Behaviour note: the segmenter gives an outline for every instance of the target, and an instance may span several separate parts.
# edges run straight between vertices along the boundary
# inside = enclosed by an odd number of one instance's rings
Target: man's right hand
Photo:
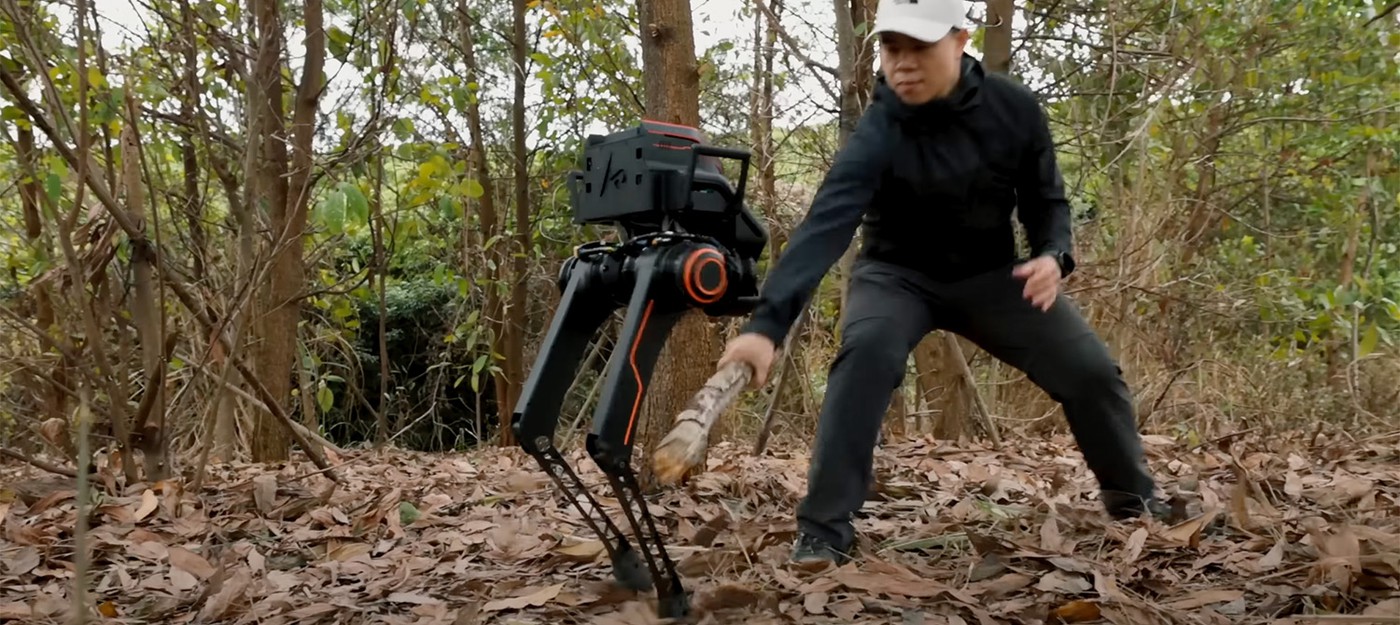
[[[716,367],[721,368],[732,362],[741,362],[749,365],[754,370],[750,382],[750,386],[756,388],[765,384],[776,353],[776,347],[773,341],[762,334],[752,332],[742,334],[730,340]]]

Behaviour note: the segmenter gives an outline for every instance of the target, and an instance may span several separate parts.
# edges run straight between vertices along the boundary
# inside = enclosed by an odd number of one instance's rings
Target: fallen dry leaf
[[[1203,529],[1214,519],[1216,513],[1213,509],[1187,520],[1165,530],[1163,534],[1168,540],[1193,547],[1198,547]]]
[[[1077,600],[1062,605],[1051,612],[1050,623],[1077,623],[1093,621],[1101,618],[1101,612],[1097,602]]]
[[[1095,621],[1117,625],[1267,625],[1274,617],[1330,610],[1343,617],[1388,616],[1400,606],[1400,517],[1391,510],[1400,498],[1400,471],[1392,448],[1292,445],[1250,440],[1196,448],[1164,438],[1150,447],[1164,487],[1189,490],[1188,520],[1174,526],[1107,519],[1071,437],[1019,440],[999,451],[981,445],[929,439],[886,442],[874,455],[881,488],[856,521],[862,545],[855,563],[814,572],[787,565],[794,528],[793,505],[805,491],[806,451],[795,447],[753,457],[743,444],[718,442],[709,450],[707,467],[684,486],[647,498],[695,605],[733,612],[707,614],[703,625],[835,624],[1020,625]],[[584,623],[655,625],[654,594],[617,587],[600,541],[521,449],[485,448],[459,453],[428,454],[395,450],[346,450],[335,487],[301,456],[273,465],[212,461],[199,493],[177,478],[149,485],[159,505],[150,511],[145,487],[126,489],[119,466],[102,457],[94,487],[105,492],[91,524],[93,607],[131,621],[329,625],[350,620],[391,624]],[[16,493],[12,484],[34,483],[39,473],[23,466],[0,465],[0,621],[59,622],[72,603],[72,534],[77,512],[72,490],[59,480],[39,492]],[[1251,534],[1191,511],[1230,511],[1240,466],[1252,479],[1241,500],[1258,525]],[[565,455],[623,530],[629,526],[585,450]]]
[[[33,616],[32,608],[27,603],[21,602],[4,602],[0,604],[0,619],[10,619],[20,621],[27,620]]]
[[[1283,562],[1285,545],[1283,541],[1279,541],[1265,554],[1258,559],[1255,565],[1256,572],[1264,572],[1276,569]]]
[[[1081,575],[1057,570],[1042,576],[1036,586],[1039,590],[1064,594],[1076,594],[1086,592],[1093,588],[1093,583]]]
[[[483,607],[483,611],[489,612],[512,609],[518,609],[531,606],[541,606],[556,597],[564,587],[561,583],[542,587],[531,587],[513,597],[491,601]]]
[[[1392,617],[1400,615],[1400,597],[1390,598],[1368,607],[1362,611],[1362,615],[1369,616],[1388,616]]]
[[[1069,543],[1061,536],[1058,524],[1054,516],[1046,517],[1046,521],[1042,524],[1040,533],[1041,541],[1041,546],[1044,550],[1055,553],[1067,554],[1072,552],[1073,545]]]
[[[905,568],[886,562],[876,560],[871,562],[863,569],[850,565],[843,566],[834,574],[832,579],[849,588],[880,594],[916,598],[925,598],[945,594],[962,598],[968,602],[975,601],[954,589],[932,580],[922,578]]]
[[[1244,592],[1240,590],[1213,589],[1193,592],[1185,597],[1163,604],[1168,608],[1180,610],[1189,610],[1217,603],[1224,603],[1237,600],[1244,596]]]
[[[855,597],[848,597],[838,601],[828,604],[827,611],[840,618],[844,622],[853,622],[864,610],[864,603]]]
[[[1101,611],[1102,618],[1115,625],[1165,625],[1173,622],[1144,607],[1131,604],[1118,604],[1110,606],[1102,606]]]
[[[260,474],[253,479],[253,500],[256,507],[262,516],[270,515],[276,504],[277,481],[274,475]]]
[[[403,592],[396,592],[389,595],[388,601],[396,603],[406,603],[422,605],[433,605],[444,604],[443,600],[417,593]]]
[[[345,562],[359,558],[368,556],[371,552],[371,546],[365,543],[353,542],[349,542],[340,544],[327,554],[328,559],[339,562]]]
[[[996,598],[1018,591],[1035,583],[1036,579],[1029,575],[1012,572],[981,584],[976,588],[986,596]]]
[[[1140,556],[1148,538],[1148,530],[1144,527],[1139,527],[1131,534],[1122,551],[1121,563],[1125,565],[1130,565],[1137,561]]]
[[[179,546],[173,546],[168,549],[169,564],[175,568],[190,574],[201,580],[206,580],[215,573],[215,569],[205,558]]]
[[[199,583],[199,579],[191,573],[182,569],[175,568],[171,568],[168,573],[170,587],[179,591],[187,591],[196,588]]]
[[[219,588],[206,599],[198,614],[200,621],[205,622],[212,622],[237,613],[240,602],[248,602],[247,592],[252,582],[252,578],[249,569],[240,567],[224,578]]]
[[[693,605],[699,609],[707,611],[714,611],[755,606],[764,602],[768,596],[765,592],[740,584],[726,583],[697,594],[693,601]]]
[[[589,540],[562,547],[556,548],[554,552],[571,560],[579,562],[592,562],[605,552],[605,546],[601,540]]]
[[[139,506],[132,515],[133,522],[140,522],[159,507],[159,501],[154,491],[150,489],[145,489],[142,494],[141,501]]]
[[[6,571],[9,575],[16,576],[22,576],[34,570],[40,564],[42,556],[37,548],[31,546],[22,548],[16,552],[6,557],[5,564]]]

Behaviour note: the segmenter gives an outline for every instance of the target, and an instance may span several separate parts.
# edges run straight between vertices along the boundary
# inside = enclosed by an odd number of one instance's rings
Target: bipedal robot
[[[614,579],[633,590],[656,589],[659,616],[680,618],[689,615],[689,599],[643,499],[630,462],[642,404],[658,355],[677,321],[689,310],[698,309],[712,317],[742,315],[753,309],[758,291],[755,264],[768,242],[767,230],[743,204],[749,157],[746,151],[707,146],[696,128],[646,121],[638,127],[604,136],[591,135],[584,150],[582,171],[573,172],[569,183],[575,224],[616,224],[626,236],[623,242],[596,241],[580,246],[561,268],[558,283],[563,295],[511,419],[519,445],[539,462],[603,542],[612,562]],[[610,359],[586,444],[590,456],[604,472],[625,513],[640,548],[641,557],[579,479],[553,443],[560,408],[590,341],[614,311],[626,307],[614,357]],[[737,190],[724,176],[718,158],[739,159],[741,170]]]

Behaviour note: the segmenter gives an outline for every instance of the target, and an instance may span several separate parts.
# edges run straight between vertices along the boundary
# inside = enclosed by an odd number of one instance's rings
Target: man
[[[955,332],[1024,372],[1064,408],[1074,436],[1100,486],[1105,509],[1116,518],[1166,514],[1143,462],[1129,391],[1105,345],[1058,287],[1073,268],[1069,211],[1045,113],[1029,89],[1001,75],[989,73],[964,51],[969,35],[961,26],[966,11],[963,0],[881,0],[873,33],[879,34],[881,68],[872,102],[824,180],[804,221],[794,230],[781,259],[766,278],[759,303],[743,332],[729,343],[719,365],[739,360],[754,367],[754,385],[764,385],[778,346],[823,277],[848,246],[858,224],[863,224],[864,244],[853,272],[839,351],[831,365],[809,473],[808,492],[796,511],[800,531],[793,559],[844,561],[854,540],[851,518],[866,499],[882,417],[903,377],[909,353],[926,334],[939,328]],[[1017,260],[1011,218],[1013,207],[1028,233],[1031,259]]]

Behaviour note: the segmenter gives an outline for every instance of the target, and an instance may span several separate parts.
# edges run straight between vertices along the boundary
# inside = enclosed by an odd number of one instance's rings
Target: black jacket
[[[1069,208],[1044,111],[1029,89],[1005,76],[986,72],[978,60],[964,55],[962,79],[952,95],[917,107],[902,103],[882,75],[878,77],[872,101],[822,183],[806,217],[791,234],[788,245],[764,281],[760,301],[744,329],[761,333],[780,343],[826,273],[848,247],[858,224],[864,229],[862,256],[915,268],[940,281],[952,281],[1008,265],[1016,260],[1012,210],[1026,227],[1032,255],[1070,253],[1072,244]],[[1072,260],[1061,267],[1066,274],[1074,268]]]

